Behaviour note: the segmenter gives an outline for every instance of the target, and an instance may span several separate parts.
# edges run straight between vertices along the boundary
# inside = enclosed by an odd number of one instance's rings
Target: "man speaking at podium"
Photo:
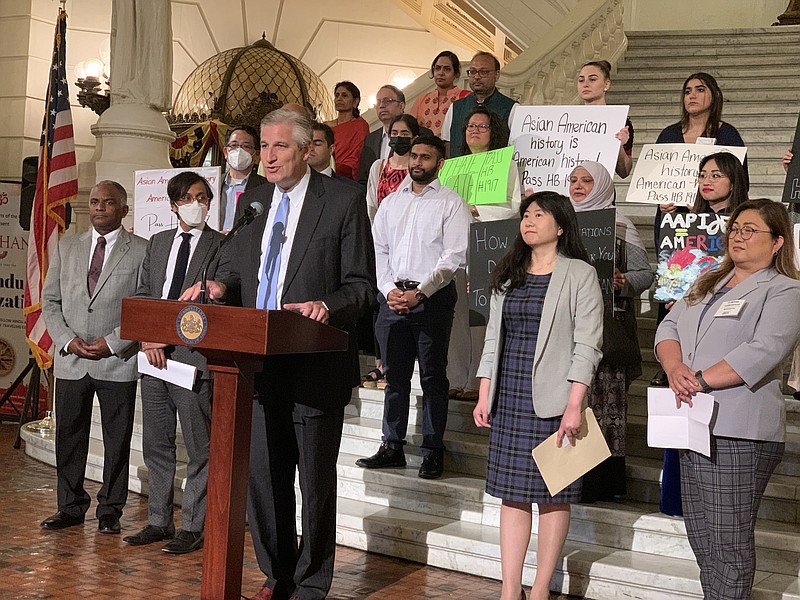
[[[256,374],[250,464],[248,517],[258,562],[267,579],[255,598],[259,600],[320,599],[327,595],[333,579],[337,487],[336,463],[342,432],[344,409],[359,378],[355,324],[361,309],[368,304],[375,288],[374,254],[366,208],[360,191],[311,170],[307,163],[312,137],[312,123],[307,117],[282,108],[267,115],[261,123],[261,159],[268,183],[241,195],[237,208],[237,220],[251,203],[260,202],[265,210],[226,247],[217,272],[218,280],[207,284],[210,299],[221,300],[239,291],[243,306],[297,311],[309,318],[343,329],[350,334],[348,352],[289,355],[266,357],[262,371]],[[298,547],[296,532],[294,478],[298,467],[302,500],[302,540]],[[181,299],[194,299],[199,293],[199,286],[193,287]]]

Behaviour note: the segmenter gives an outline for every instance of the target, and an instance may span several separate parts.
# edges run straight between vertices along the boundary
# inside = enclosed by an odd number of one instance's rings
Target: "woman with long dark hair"
[[[566,538],[570,519],[570,504],[580,500],[580,479],[555,496],[551,496],[533,459],[531,450],[556,431],[559,445],[573,442],[581,426],[581,413],[588,388],[600,359],[603,323],[603,301],[596,273],[579,237],[575,213],[567,197],[548,191],[533,194],[522,201],[520,231],[511,249],[492,274],[492,297],[484,349],[478,375],[481,379],[479,399],[472,414],[477,427],[491,427],[486,492],[502,499],[500,530],[502,580],[502,600],[526,598],[522,586],[522,571],[532,529],[532,503],[538,503],[538,540],[536,577],[530,593],[533,600],[549,599],[550,582]]]
[[[336,84],[334,88],[334,104],[339,116],[335,119],[325,123],[334,130],[335,146],[334,153],[335,169],[336,173],[345,177],[355,180],[357,176],[360,156],[365,138],[369,132],[369,125],[360,115],[358,107],[361,99],[360,89],[353,83],[349,81],[343,81]]]
[[[430,77],[435,81],[436,89],[421,95],[414,103],[408,113],[416,118],[420,125],[431,130],[435,136],[440,136],[445,116],[453,102],[469,95],[472,91],[459,88],[456,82],[461,77],[461,65],[458,56],[450,50],[444,50],[435,57],[431,64]]]

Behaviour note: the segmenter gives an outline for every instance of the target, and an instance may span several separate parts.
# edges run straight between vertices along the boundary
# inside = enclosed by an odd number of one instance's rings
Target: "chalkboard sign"
[[[796,128],[793,145],[793,158],[789,165],[786,177],[782,200],[787,203],[800,203],[800,117],[799,115]]]
[[[711,213],[674,213],[663,214],[660,228],[657,252],[658,256],[657,278],[654,299],[663,302],[680,300],[699,276],[717,267],[724,256],[724,239],[727,217]]]
[[[472,224],[470,228],[469,263],[469,292],[470,326],[486,325],[489,316],[490,290],[491,273],[499,262],[511,248],[519,232],[519,219],[506,220]],[[613,277],[615,253],[615,208],[576,213],[580,236],[597,271],[605,303],[610,306],[613,299]]]

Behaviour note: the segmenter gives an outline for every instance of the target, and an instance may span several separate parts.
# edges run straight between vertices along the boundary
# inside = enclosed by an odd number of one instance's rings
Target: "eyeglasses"
[[[473,131],[477,130],[481,132],[485,132],[490,130],[490,124],[480,124],[470,123],[466,125],[466,131]]]
[[[723,178],[729,178],[724,174],[719,172],[715,172],[707,173],[705,171],[701,171],[698,176],[698,181],[702,181],[706,179],[710,179],[713,181],[718,181]]]
[[[186,194],[179,198],[176,204],[181,205],[189,204],[195,201],[201,204],[210,204],[210,199],[208,195],[202,194],[198,194],[197,196],[193,196]]]
[[[496,69],[473,69],[471,68],[466,71],[466,74],[470,77],[475,77],[484,78],[497,71]]]
[[[225,146],[229,149],[232,150],[240,148],[244,150],[249,153],[252,153],[255,149],[255,147],[249,144],[230,143]]]
[[[396,99],[386,98],[384,99],[380,99],[376,101],[376,106],[381,107],[389,106],[390,105],[394,103],[399,103],[400,101]]]
[[[734,226],[728,229],[728,234],[731,239],[739,235],[743,241],[749,240],[754,234],[759,233],[769,233],[770,235],[774,235],[772,231],[768,230],[758,230],[750,226],[738,227],[739,226]]]

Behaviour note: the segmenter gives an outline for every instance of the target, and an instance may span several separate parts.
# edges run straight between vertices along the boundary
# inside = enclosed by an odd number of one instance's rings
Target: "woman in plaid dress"
[[[477,427],[491,427],[486,493],[502,499],[500,530],[503,600],[515,600],[526,597],[522,588],[522,571],[532,529],[532,503],[538,504],[537,570],[530,597],[539,600],[548,599],[551,579],[569,528],[570,504],[580,499],[580,480],[551,497],[531,455],[533,448],[557,431],[559,447],[565,438],[571,444],[581,427],[581,414],[587,391],[601,357],[603,306],[597,275],[579,238],[574,210],[568,198],[554,192],[540,192],[527,197],[520,206],[520,231],[511,250],[493,272],[491,308],[481,363],[477,376],[481,378],[479,399],[473,414]]]

